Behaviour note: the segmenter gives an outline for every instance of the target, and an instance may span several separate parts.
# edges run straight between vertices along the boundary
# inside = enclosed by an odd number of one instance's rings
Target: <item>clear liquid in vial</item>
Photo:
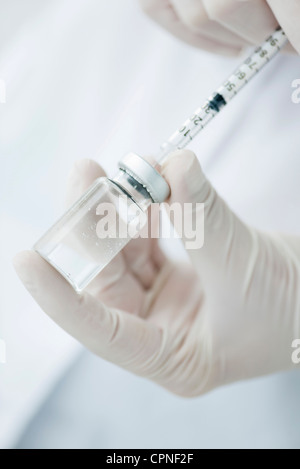
[[[147,222],[147,217],[144,211],[128,197],[124,193],[119,187],[107,178],[99,178],[91,187],[49,231],[34,245],[34,249],[48,262],[65,277],[77,292],[81,292],[125,246],[131,240],[133,235],[141,230]]]

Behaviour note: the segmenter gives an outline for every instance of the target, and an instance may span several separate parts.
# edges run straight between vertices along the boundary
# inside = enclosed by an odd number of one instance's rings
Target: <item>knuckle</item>
[[[192,28],[193,29],[202,29],[200,28],[206,26],[208,21],[207,14],[204,13],[202,8],[192,8],[194,9],[189,9],[184,12],[184,21],[188,27]]]
[[[225,0],[219,1],[211,0],[205,2],[207,13],[210,19],[210,20],[217,21],[221,21],[225,19],[233,10],[237,8],[237,3],[231,0]]]
[[[140,6],[145,13],[149,15],[150,15],[156,10],[157,4],[157,0],[139,0],[139,2]]]

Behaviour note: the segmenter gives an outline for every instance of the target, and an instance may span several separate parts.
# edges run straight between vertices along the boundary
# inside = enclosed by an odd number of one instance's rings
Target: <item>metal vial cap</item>
[[[151,197],[153,202],[160,203],[166,200],[170,194],[170,189],[168,184],[161,174],[148,162],[145,159],[134,153],[129,153],[120,161],[118,165],[120,169],[124,171],[132,177],[145,188]]]

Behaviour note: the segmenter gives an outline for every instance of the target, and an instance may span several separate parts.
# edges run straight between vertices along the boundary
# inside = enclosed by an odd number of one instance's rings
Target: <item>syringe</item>
[[[169,185],[153,165],[138,155],[130,152],[119,164],[119,173],[113,179],[99,178],[88,190],[42,237],[33,248],[49,263],[66,278],[76,291],[81,292],[115,257],[135,235],[137,225],[141,231],[147,222],[146,213],[152,202],[164,202],[170,193]],[[208,99],[162,146],[156,159],[160,164],[172,151],[186,147],[195,137],[239,92],[281,49],[287,42],[286,34],[279,28],[223,83]]]
[[[252,78],[282,49],[287,42],[287,37],[282,29],[278,28],[261,46],[255,49],[254,53],[247,58],[241,65],[207,100],[202,106],[197,109],[191,117],[184,122],[182,126],[178,128],[161,147],[160,152],[156,155],[156,160],[161,163],[168,154],[177,149],[182,149],[189,145],[190,143],[220,111],[224,107],[231,101]]]

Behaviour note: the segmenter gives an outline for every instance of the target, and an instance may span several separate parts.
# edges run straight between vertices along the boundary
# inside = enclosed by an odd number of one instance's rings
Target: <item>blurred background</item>
[[[6,342],[6,364],[0,364],[0,448],[300,448],[300,373],[285,373],[219,389],[202,398],[187,400],[174,396],[153,384],[125,372],[85,351],[46,317],[22,286],[12,268],[11,259],[20,250],[30,248],[35,241],[64,211],[65,181],[75,160],[87,157],[97,159],[112,176],[118,160],[129,151],[151,154],[233,69],[242,59],[224,59],[189,47],[172,38],[144,16],[135,0],[9,0],[0,0],[0,79],[6,83],[6,103],[0,103],[0,156],[2,165],[0,191],[1,240],[0,263],[1,288],[0,303],[0,338]],[[299,107],[291,102],[291,83],[299,74],[299,58],[282,55],[273,62],[193,144],[204,170],[222,196],[244,220],[262,229],[300,233],[299,208],[299,180],[300,160]],[[167,247],[171,255],[182,256],[174,239]]]

